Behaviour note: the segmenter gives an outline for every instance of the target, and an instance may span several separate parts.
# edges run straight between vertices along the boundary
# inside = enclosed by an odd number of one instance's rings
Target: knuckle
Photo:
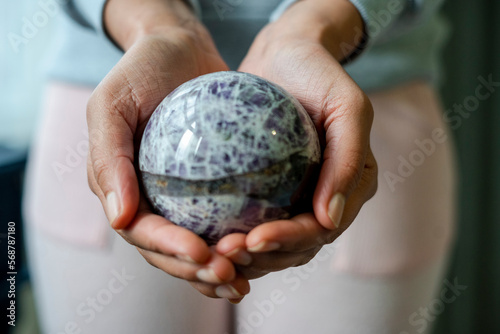
[[[96,89],[91,95],[89,98],[88,103],[87,101],[86,112],[87,120],[91,120],[93,116],[93,111],[97,109],[98,103],[96,100],[98,99],[97,96]]]
[[[87,179],[88,185],[91,190],[95,195],[99,195],[98,192],[98,190],[95,184],[95,180],[94,179],[92,166],[90,157],[87,157]]]
[[[95,180],[98,186],[103,186],[107,181],[107,177],[106,179],[108,168],[107,161],[101,158],[97,158],[92,161],[92,168],[94,175]]]
[[[347,104],[354,108],[356,110],[361,110],[364,117],[369,117],[370,121],[373,120],[374,111],[370,100],[366,94],[360,89],[357,86],[355,90],[354,88],[348,95],[347,99]]]
[[[378,188],[378,166],[376,161],[371,151],[372,150],[370,150],[365,167],[365,172],[366,176],[368,179],[368,199],[374,196]]]
[[[359,158],[355,158],[353,154],[353,159],[346,160],[342,165],[342,170],[346,180],[352,185],[348,191],[353,191],[359,184],[364,174],[364,168],[360,168]]]
[[[372,178],[372,180],[370,186],[369,194],[369,198],[372,198],[376,193],[378,189],[378,182],[377,173],[374,173],[374,175]]]
[[[122,119],[131,131],[135,129],[139,112],[143,104],[143,100],[148,100],[146,94],[142,93],[138,93],[138,89],[133,86],[126,76],[123,76],[119,82],[120,84],[113,82],[99,85],[97,89],[92,94],[87,104],[87,118],[89,126],[90,140],[97,135],[103,137],[104,134],[98,132],[107,132],[106,124],[116,124],[116,119]]]

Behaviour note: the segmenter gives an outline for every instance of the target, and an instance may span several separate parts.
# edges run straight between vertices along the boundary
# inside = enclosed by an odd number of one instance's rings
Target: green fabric
[[[480,102],[477,110],[471,111],[469,118],[462,118],[461,124],[455,126],[454,132],[457,144],[457,154],[461,172],[459,202],[459,232],[448,280],[457,278],[459,283],[469,286],[453,303],[447,304],[445,310],[436,322],[434,333],[445,334],[500,333],[500,174],[500,87],[496,87],[496,91],[488,98]],[[483,1],[456,0],[445,3],[444,12],[452,23],[453,29],[451,40],[446,50],[444,60],[446,79],[442,87],[445,108],[452,110],[455,103],[462,104],[468,96],[475,96],[475,89],[479,83],[478,76],[486,78],[491,74],[494,81],[500,82],[500,1]]]

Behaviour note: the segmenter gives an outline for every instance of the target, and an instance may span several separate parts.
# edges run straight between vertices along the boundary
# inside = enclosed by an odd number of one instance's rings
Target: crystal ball
[[[312,196],[317,180],[321,156],[318,136],[314,125],[304,108],[293,96],[280,87],[258,76],[240,72],[229,71],[212,73],[195,78],[183,84],[169,94],[158,106],[152,115],[144,131],[139,152],[139,167],[143,190],[155,211],[170,221],[194,232],[206,240],[208,244],[214,244],[225,235],[236,232],[246,233],[259,224],[270,221],[289,218],[294,215],[312,210]]]

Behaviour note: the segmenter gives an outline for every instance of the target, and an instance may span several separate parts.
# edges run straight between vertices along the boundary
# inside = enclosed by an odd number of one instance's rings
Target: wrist
[[[181,35],[196,38],[196,36],[204,36],[208,33],[196,16],[193,10],[188,3],[184,0],[108,0],[104,10],[103,20],[106,31],[110,37],[121,48],[126,51],[139,40],[145,37],[154,35],[169,36]]]
[[[290,6],[276,22],[278,31],[282,31],[282,34],[294,39],[303,39],[321,44],[326,49],[339,61],[344,60],[357,50],[364,41],[364,24],[361,16],[355,6],[349,0],[301,0]]]

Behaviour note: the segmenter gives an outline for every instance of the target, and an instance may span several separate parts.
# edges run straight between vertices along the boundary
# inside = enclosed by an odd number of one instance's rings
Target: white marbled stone
[[[256,225],[269,220],[289,217],[293,206],[299,207],[292,198],[305,200],[312,185],[303,182],[316,182],[312,170],[318,168],[320,161],[320,148],[315,128],[307,113],[297,100],[278,86],[254,75],[238,72],[218,72],[196,78],[180,86],[165,98],[152,115],[143,134],[139,155],[139,165],[146,194],[156,210],[168,219],[197,233],[212,243],[230,232],[247,232]],[[297,189],[305,193],[298,195]]]

